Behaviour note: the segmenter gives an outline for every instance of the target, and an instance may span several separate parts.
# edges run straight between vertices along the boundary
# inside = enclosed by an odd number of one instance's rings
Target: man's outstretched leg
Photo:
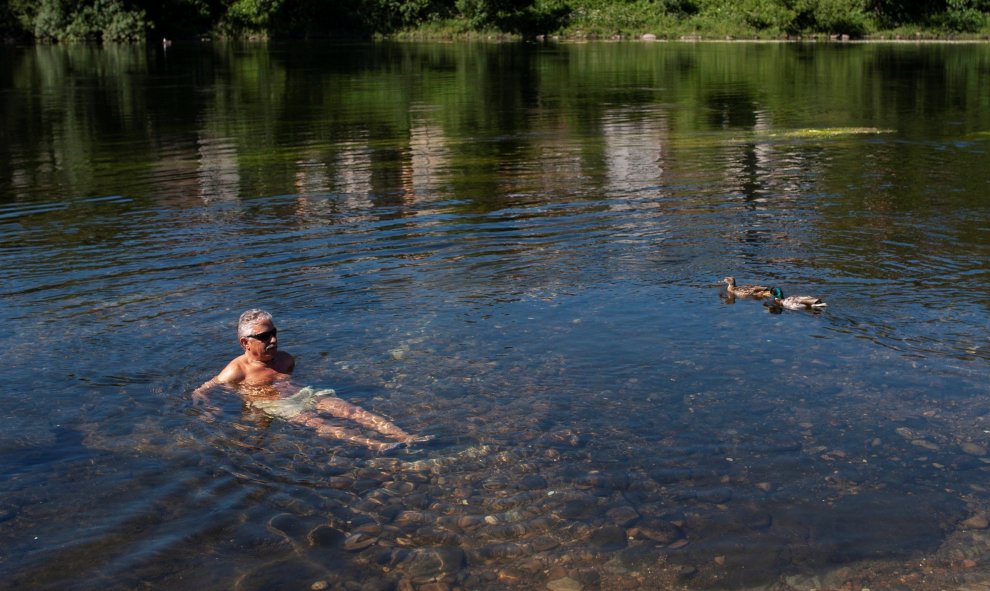
[[[361,425],[404,443],[411,443],[429,441],[433,436],[415,436],[410,434],[383,417],[370,412],[336,397],[320,398],[317,406],[318,410],[329,413],[335,417],[352,420]]]
[[[301,413],[292,419],[292,421],[311,427],[322,437],[341,440],[351,443],[362,445],[376,452],[385,452],[398,447],[402,443],[383,442],[366,437],[357,431],[329,423],[321,417],[311,413]]]

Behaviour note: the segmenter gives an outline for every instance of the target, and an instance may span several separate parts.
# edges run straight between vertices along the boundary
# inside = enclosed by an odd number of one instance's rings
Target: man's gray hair
[[[250,309],[241,314],[238,322],[237,333],[239,339],[251,335],[253,326],[259,322],[268,321],[273,323],[273,317],[267,312],[260,309]]]

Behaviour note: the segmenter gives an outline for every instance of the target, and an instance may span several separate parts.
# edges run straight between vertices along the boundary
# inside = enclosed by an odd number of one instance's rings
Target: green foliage
[[[725,0],[623,0],[619,1],[587,0],[572,0],[572,10],[567,20],[571,29],[579,29],[584,34],[592,36],[610,36],[614,35],[637,36],[646,33],[654,33],[662,36],[691,32],[704,22],[732,22],[736,19],[729,12],[736,13],[735,3]]]
[[[746,23],[757,30],[782,31],[789,29],[796,18],[797,14],[793,9],[780,2],[765,0],[743,0],[742,5]]]
[[[558,31],[566,25],[571,10],[565,0],[545,0],[530,4],[522,3],[501,12],[497,12],[495,17],[488,23],[493,27],[499,30],[518,34],[529,38]]]
[[[845,34],[855,37],[864,35],[870,28],[865,6],[861,0],[799,0],[794,4],[798,15],[794,23],[797,27],[791,32],[817,32]]]
[[[75,15],[70,26],[70,38],[85,39],[97,39],[107,42],[131,42],[143,40],[150,24],[147,20],[144,11],[139,9],[129,9],[119,0],[95,0],[93,5],[85,7]]]
[[[130,42],[143,40],[150,25],[143,10],[127,7],[119,0],[95,0],[89,1],[55,0],[42,0],[34,9],[26,9],[19,15],[23,26],[32,32],[35,38],[44,41],[85,41]]]
[[[475,28],[482,28],[493,27],[505,31],[516,32],[520,31],[525,22],[530,19],[534,9],[534,0],[456,0],[455,5],[461,16]]]
[[[454,16],[456,11],[453,0],[377,0],[377,14],[383,26],[379,28],[381,32],[415,26],[421,23],[433,22]]]
[[[970,0],[947,0],[947,9],[941,20],[944,28],[952,31],[968,33],[974,33],[979,31],[987,25],[986,3],[981,3]],[[983,12],[978,7],[979,3],[983,5]]]
[[[26,12],[23,16],[25,28],[31,30],[35,38],[43,41],[64,38],[68,25],[69,17],[62,0],[40,0],[35,12]]]
[[[486,0],[456,0],[455,6],[461,18],[465,20],[473,28],[482,28],[491,23],[494,18],[493,11]]]
[[[863,35],[872,29],[871,19],[862,0],[745,0],[743,4],[746,23],[756,29],[777,32],[785,32],[792,35],[822,33],[847,34],[854,37]]]
[[[0,3],[0,36],[9,37],[26,34],[40,40],[67,41],[83,40],[132,41],[144,39],[150,30],[159,36],[186,38],[217,34],[234,37],[256,36],[294,38],[327,37],[371,38],[419,31],[461,34],[475,32],[519,34],[524,37],[557,33],[590,36],[636,36],[648,32],[671,38],[686,34],[758,36],[845,34],[858,38],[883,29],[930,31],[973,34],[989,29],[990,0],[9,0]]]
[[[228,31],[236,33],[265,33],[269,30],[273,18],[278,12],[282,4],[282,0],[234,0],[227,9],[224,25]]]
[[[913,2],[906,0],[869,0],[868,8],[876,17],[879,26],[883,28],[897,28],[911,25],[958,33],[977,33],[987,26],[988,14],[990,14],[990,0],[933,0]]]

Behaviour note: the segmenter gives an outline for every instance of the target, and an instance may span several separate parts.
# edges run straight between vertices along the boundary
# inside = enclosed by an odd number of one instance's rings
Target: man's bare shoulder
[[[241,382],[247,377],[247,371],[246,367],[247,361],[244,354],[230,361],[226,367],[217,375],[216,380],[218,383],[233,385]]]

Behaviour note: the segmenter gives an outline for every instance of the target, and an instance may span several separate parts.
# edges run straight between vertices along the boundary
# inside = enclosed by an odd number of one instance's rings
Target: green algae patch
[[[808,128],[791,130],[764,132],[755,132],[756,137],[788,138],[805,139],[803,138],[818,139],[840,138],[849,136],[864,135],[876,135],[889,133],[893,133],[893,130],[869,127],[833,127],[831,128]]]
[[[785,130],[733,130],[729,132],[705,132],[678,137],[673,140],[678,146],[699,148],[760,142],[801,142],[836,141],[864,136],[877,135],[893,133],[893,130],[868,127],[833,127],[829,128],[808,128]]]

